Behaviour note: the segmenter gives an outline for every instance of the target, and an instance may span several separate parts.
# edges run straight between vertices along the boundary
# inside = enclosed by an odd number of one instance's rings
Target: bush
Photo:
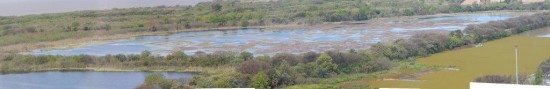
[[[479,77],[475,79],[475,82],[493,83],[504,83],[509,84],[507,83],[512,83],[512,78],[511,76],[495,75],[484,75],[486,76]]]
[[[191,85],[202,88],[229,88],[229,87],[233,88],[246,87],[251,87],[249,86],[250,82],[250,79],[246,76],[242,74],[230,72],[225,72],[227,73],[214,74],[210,75],[198,76],[192,78],[189,84],[190,85]]]
[[[165,79],[165,76],[163,74],[159,73],[156,73],[148,75],[144,81],[144,84],[141,85],[136,88],[139,89],[174,89],[191,88],[189,87],[184,85],[180,82],[173,80]]]
[[[388,70],[392,68],[394,65],[395,67],[395,63],[388,59],[389,58],[382,57],[381,58],[371,59],[373,60],[369,62],[368,65],[369,66],[367,71],[371,72],[375,72],[379,71]]]
[[[291,65],[296,65],[298,62],[296,55],[288,53],[278,53],[276,54],[272,57],[271,64],[275,65],[279,65],[282,61],[286,61],[287,62]]]
[[[249,52],[241,52],[240,55],[241,59],[244,59],[245,61],[250,60],[254,58],[253,54]]]
[[[270,82],[267,74],[263,72],[258,72],[260,73],[255,74],[252,80],[252,84],[251,84],[254,88],[261,89],[270,89],[269,84]]]
[[[318,58],[320,54],[319,54],[315,52],[309,52],[302,54],[302,59],[304,59],[300,61],[303,63],[305,63],[314,62],[317,58],[317,56]]]
[[[330,77],[331,74],[333,74],[337,73],[337,69],[338,65],[333,63],[332,60],[332,58],[326,54],[321,54],[317,60],[316,59],[315,66],[314,71],[313,71],[317,78],[318,77],[325,78]]]
[[[542,85],[544,77],[544,76],[541,70],[537,70],[535,74],[535,79],[533,84],[538,85]]]
[[[245,74],[255,74],[259,72],[264,71],[270,68],[270,65],[267,63],[261,61],[253,60],[249,60],[244,62],[237,68],[238,73],[239,72]]]

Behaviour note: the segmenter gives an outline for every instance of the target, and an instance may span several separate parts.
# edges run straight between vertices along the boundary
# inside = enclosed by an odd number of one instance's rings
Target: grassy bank
[[[88,71],[109,72],[183,72],[200,73],[209,74],[213,73],[226,72],[234,72],[235,68],[230,66],[224,67],[185,67],[165,66],[161,66],[159,67],[134,67],[130,68],[120,67],[95,67],[75,68],[36,68],[28,70],[18,70],[3,72],[1,74],[25,73],[32,72],[55,71]]]
[[[340,75],[325,79],[321,79],[319,82],[308,84],[302,84],[286,87],[288,89],[323,89],[332,88],[355,89],[365,89],[376,88],[376,86],[372,86],[367,82],[374,81],[378,81],[387,79],[406,80],[416,80],[417,77],[429,72],[430,73],[436,71],[443,70],[444,67],[440,66],[417,64],[414,62],[398,62],[396,66],[389,70],[369,73],[346,74]]]

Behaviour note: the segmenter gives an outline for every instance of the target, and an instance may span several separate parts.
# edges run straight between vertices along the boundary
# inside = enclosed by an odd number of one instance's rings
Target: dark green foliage
[[[371,50],[381,55],[383,55],[393,60],[399,59],[403,59],[407,58],[408,50],[406,50],[406,48],[397,44],[391,44],[385,45],[381,43],[379,43],[371,47]]]
[[[144,82],[146,83],[144,84],[157,84],[163,82],[165,77],[163,74],[159,73],[155,73],[150,75],[149,75],[146,77]]]
[[[534,29],[545,27],[549,25],[548,20],[550,20],[550,13],[539,13],[529,16],[523,16],[506,20],[505,21],[493,22],[471,26],[468,26],[465,30],[466,33],[470,33],[471,35],[475,35],[476,38],[477,36],[476,42],[481,42],[488,41],[504,37],[510,36],[511,34],[515,34]]]
[[[280,65],[281,62],[285,61],[289,63],[291,65],[295,65],[299,62],[296,55],[288,53],[278,53],[276,54],[272,57],[271,64],[276,65]]]
[[[244,59],[245,61],[250,60],[252,60],[254,57],[252,53],[248,52],[241,52],[240,55],[241,59]]]
[[[309,52],[302,54],[302,59],[304,59],[300,61],[303,63],[307,63],[315,61],[320,54],[313,52]]]
[[[219,3],[212,3],[211,7],[212,11],[216,12],[221,11],[222,7],[223,6]]]
[[[296,74],[295,70],[291,68],[291,66],[287,62],[283,60],[277,67],[273,69],[268,72],[270,78],[271,84],[270,84],[272,88],[278,87],[282,87],[291,85],[295,84]]]
[[[185,86],[180,82],[179,82],[175,80],[166,79],[164,75],[160,73],[156,73],[148,75],[144,81],[144,84],[141,85],[136,88],[139,89],[178,89],[189,88],[191,87]]]
[[[255,74],[253,78],[252,79],[252,84],[251,84],[254,88],[259,89],[271,89],[269,85],[270,81],[267,74],[264,72],[260,72],[256,74]]]
[[[463,33],[459,30],[455,30],[457,31],[453,31],[450,33],[450,37],[449,40],[447,44],[447,49],[454,49],[454,48],[462,46],[466,44],[466,42],[464,38],[462,37],[464,37]]]
[[[70,29],[73,31],[77,31],[80,25],[81,24],[77,22],[73,22],[70,26]]]
[[[190,85],[201,88],[235,88],[246,87],[250,87],[250,78],[247,76],[241,74],[235,73],[223,73],[221,74],[211,75],[197,76],[192,78],[189,84]]]
[[[353,51],[347,52],[343,52],[327,51],[326,54],[327,54],[332,58],[332,62],[338,65],[337,72],[342,73],[355,73],[362,72],[362,64],[359,64],[362,62],[364,62],[363,58],[360,54],[356,53]],[[360,63],[356,63],[359,62],[361,62]]]
[[[188,55],[186,54],[182,51],[177,51],[173,53],[166,56],[166,59],[169,60],[184,60],[188,58]]]
[[[313,72],[315,75],[315,77],[319,77],[324,78],[330,77],[331,74],[336,74],[337,72],[338,65],[333,63],[333,61],[331,57],[326,54],[321,54],[317,60],[315,62],[315,66],[313,70]]]
[[[538,69],[539,68],[542,72],[544,74],[550,74],[550,59],[548,59],[544,61],[539,65]]]
[[[396,64],[387,58],[383,57],[380,58],[376,58],[372,59],[373,60],[368,63],[368,69],[367,71],[371,72],[382,71],[391,69],[391,68]]]
[[[535,79],[533,84],[537,85],[541,85],[543,83],[544,77],[542,70],[540,70],[540,69],[536,71],[535,75]]]
[[[475,82],[493,83],[512,83],[512,77],[510,76],[494,75],[484,75],[486,76],[479,77],[475,79]]]
[[[246,20],[242,20],[241,23],[241,27],[248,27],[250,23]]]

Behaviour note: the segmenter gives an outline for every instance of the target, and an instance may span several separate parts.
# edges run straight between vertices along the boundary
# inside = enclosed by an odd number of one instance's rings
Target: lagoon
[[[35,72],[19,74],[6,74],[0,75],[0,89],[133,89],[143,83],[144,80],[147,75],[154,72],[106,72],[84,71],[77,71],[65,72],[51,71],[49,72]],[[179,81],[188,80],[198,74],[192,73],[163,72],[162,73],[169,79],[178,79]]]

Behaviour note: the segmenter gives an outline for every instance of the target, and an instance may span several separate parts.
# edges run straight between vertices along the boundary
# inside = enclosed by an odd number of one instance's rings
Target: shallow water
[[[152,72],[101,72],[83,71],[81,72],[38,72],[19,74],[10,74],[0,75],[0,89],[132,89],[142,84],[146,76]],[[181,79],[185,80],[190,79],[197,74],[191,73],[183,73],[167,72],[162,73],[169,79]]]
[[[84,10],[100,10],[116,8],[123,8],[144,7],[152,7],[164,5],[169,6],[182,5],[180,6],[194,5],[200,2],[213,1],[211,0],[1,0],[0,3],[0,16],[16,16],[33,14],[54,13],[75,11]]]
[[[271,55],[282,52],[293,53],[303,53],[313,51],[342,50],[357,49],[364,49],[369,48],[369,46],[378,42],[391,41],[400,38],[405,38],[417,32],[424,31],[448,31],[464,29],[468,24],[475,24],[510,18],[509,16],[485,15],[459,15],[457,16],[452,16],[436,17],[423,19],[419,19],[414,22],[396,24],[392,24],[388,27],[362,27],[344,28],[322,29],[249,29],[217,31],[182,32],[163,36],[147,36],[130,39],[120,40],[108,43],[86,46],[78,48],[62,50],[35,50],[31,53],[39,55],[45,54],[62,55],[70,55],[87,54],[96,55],[119,54],[136,54],[145,50],[149,50],[158,55],[165,55],[174,51],[184,50],[187,54],[192,54],[197,51],[203,51],[209,53],[217,51],[236,51],[234,52],[247,51],[263,55]]]

